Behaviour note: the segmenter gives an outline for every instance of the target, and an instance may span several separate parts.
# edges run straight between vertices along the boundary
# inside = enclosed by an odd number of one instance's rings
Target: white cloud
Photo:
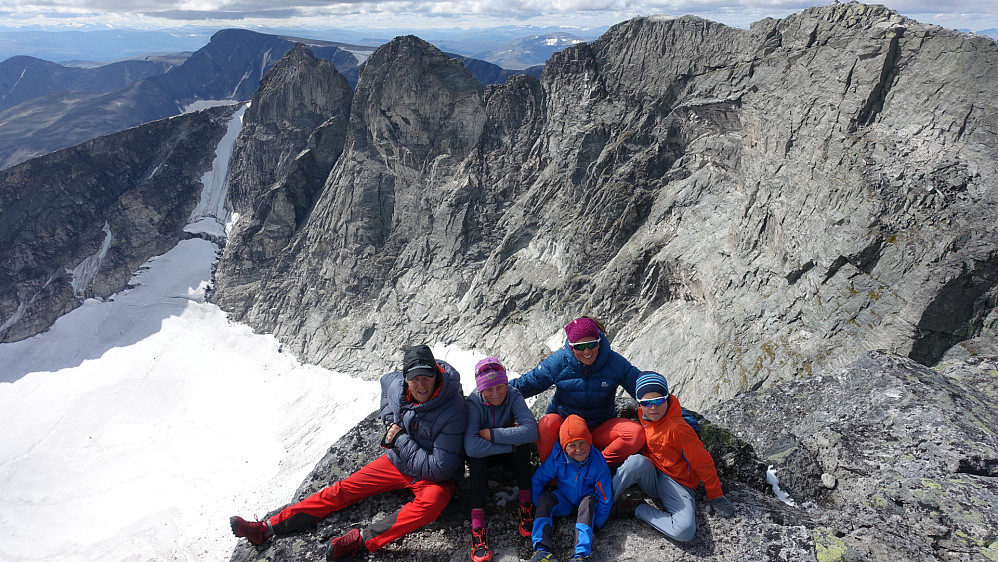
[[[470,2],[417,0],[384,2],[365,0],[330,2],[323,0],[293,0],[278,5],[269,0],[94,0],[49,1],[43,0],[4,0],[9,11],[0,13],[6,27],[30,25],[39,26],[67,26],[98,25],[139,28],[169,27],[193,23],[218,27],[301,27],[404,28],[414,30],[452,28],[482,28],[514,24],[533,25],[600,26],[616,24],[632,17],[659,14],[678,15],[691,14],[742,28],[766,17],[783,17],[811,6],[829,4],[830,0],[812,2],[805,0],[474,0]],[[926,0],[896,0],[885,4],[890,8],[922,22],[975,30],[998,26],[998,2],[973,0],[930,1]]]

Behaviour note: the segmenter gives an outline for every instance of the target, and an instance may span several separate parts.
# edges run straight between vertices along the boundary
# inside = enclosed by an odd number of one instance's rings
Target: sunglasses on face
[[[570,347],[574,350],[579,351],[583,351],[592,349],[596,349],[599,345],[601,339],[598,339],[588,342],[575,343],[569,342]]]
[[[638,400],[639,405],[643,407],[655,407],[663,405],[666,401],[668,397],[661,397],[649,399]]]

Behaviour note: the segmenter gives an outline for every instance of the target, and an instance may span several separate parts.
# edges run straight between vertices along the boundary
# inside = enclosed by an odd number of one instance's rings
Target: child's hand
[[[725,518],[732,518],[735,514],[735,510],[733,505],[726,497],[722,496],[720,497],[708,500],[708,504],[713,510],[715,514]]]
[[[486,440],[491,441],[491,430],[487,428],[486,429],[482,429],[478,432],[480,437],[481,437]]]

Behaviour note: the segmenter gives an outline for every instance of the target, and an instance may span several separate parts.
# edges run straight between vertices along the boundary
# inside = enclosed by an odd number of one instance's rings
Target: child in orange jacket
[[[645,431],[646,444],[641,453],[628,457],[614,476],[612,486],[615,502],[632,484],[637,484],[644,493],[661,499],[665,509],[661,511],[642,501],[635,506],[634,515],[673,539],[684,542],[692,539],[696,531],[694,490],[703,480],[709,504],[720,516],[729,518],[735,515],[734,507],[723,494],[713,460],[694,430],[683,418],[681,405],[676,397],[670,395],[665,378],[661,374],[645,371],[637,378],[635,395],[639,403],[639,419]]]

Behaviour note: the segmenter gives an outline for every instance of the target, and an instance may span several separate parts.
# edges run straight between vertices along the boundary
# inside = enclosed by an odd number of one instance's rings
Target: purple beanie
[[[565,333],[567,338],[570,343],[574,343],[586,338],[591,338],[600,339],[600,334],[599,329],[594,319],[583,317],[574,320],[565,326]]]
[[[486,357],[475,364],[475,373],[476,387],[479,392],[501,384],[505,384],[509,381],[504,367],[496,357]]]

